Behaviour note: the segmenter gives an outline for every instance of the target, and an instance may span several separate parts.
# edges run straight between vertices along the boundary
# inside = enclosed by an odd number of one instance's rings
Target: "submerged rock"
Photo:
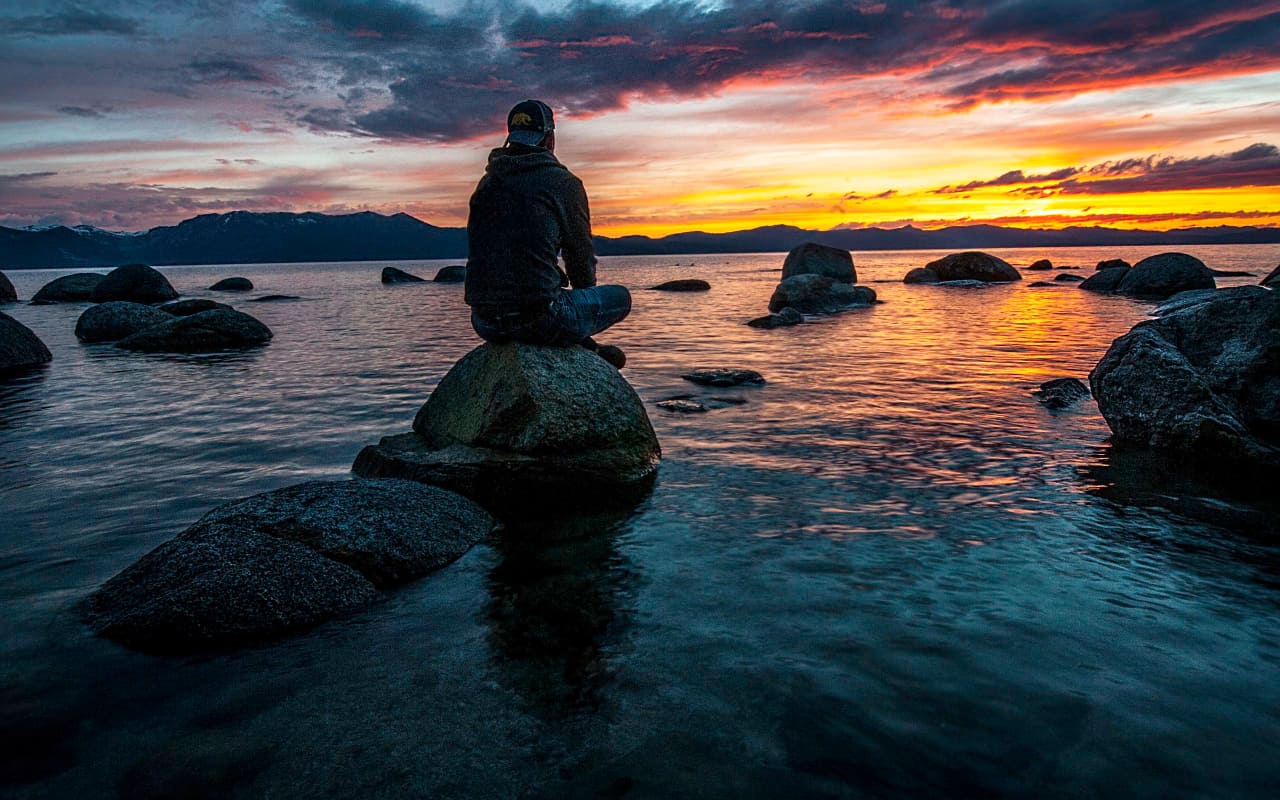
[[[421,282],[425,282],[425,279],[394,267],[383,267],[381,274],[381,283],[386,284],[411,283]]]
[[[231,309],[231,306],[208,299],[198,299],[194,298],[166,303],[155,307],[155,308],[173,316],[188,316],[205,311],[216,309]]]
[[[1280,295],[1248,286],[1215,293],[1214,297],[1135,326],[1130,332],[1116,339],[1090,375],[1090,385],[1117,443],[1138,445],[1179,454],[1191,466],[1225,477],[1247,477],[1280,469]]]
[[[744,385],[762,385],[766,382],[761,374],[753,370],[718,367],[711,368],[705,367],[700,367],[680,376],[685,380],[701,385],[721,387]]]
[[[931,269],[921,267],[912,269],[904,276],[903,284],[937,284],[940,280],[938,274]]]
[[[1127,272],[1115,291],[1129,296],[1149,298],[1165,298],[1182,291],[1215,288],[1216,284],[1212,273],[1198,258],[1182,253],[1164,253],[1143,259]]]
[[[456,559],[493,528],[493,520],[473,503],[446,491],[403,481],[341,481],[306,483],[219,506],[173,540],[160,545],[93,593],[82,606],[88,624],[97,634],[143,651],[182,653],[225,648],[270,639],[360,609],[378,597],[378,589],[417,578]]]
[[[235,277],[229,277],[218,281],[208,288],[213,291],[251,291],[254,287],[253,283],[247,278],[237,276]]]
[[[1085,281],[1086,279],[1080,276],[1072,274],[1064,274],[1055,275],[1054,281],[1059,282],[1068,282],[1081,283]]]
[[[1115,292],[1131,269],[1127,266],[1109,268],[1096,272],[1077,286],[1078,288],[1091,291],[1106,292]]]
[[[17,301],[17,294],[12,282],[0,271],[0,303],[8,303]]]
[[[871,306],[876,300],[876,294],[871,288],[838,282],[827,276],[811,274],[802,274],[782,279],[769,301],[769,311],[776,312],[788,307],[803,313],[833,313],[853,308]]]
[[[1097,271],[1102,271],[1108,269],[1113,269],[1122,268],[1127,270],[1131,268],[1131,264],[1123,259],[1106,259],[1098,262],[1095,269]]]
[[[130,264],[115,269],[106,275],[93,291],[91,299],[95,302],[103,302],[115,300],[143,303],[158,303],[178,298],[178,293],[163,275],[148,265],[142,264]]]
[[[803,315],[795,309],[788,306],[775,313],[753,319],[746,323],[752,327],[770,329],[797,325],[803,322]]]
[[[76,322],[75,334],[79,340],[87,343],[114,342],[156,325],[169,321],[173,317],[158,308],[148,305],[124,301],[110,301],[87,308]]]
[[[58,278],[46,284],[32,297],[31,304],[40,305],[67,302],[91,302],[94,291],[106,276],[96,273],[77,273]]]
[[[433,282],[448,283],[459,283],[465,281],[467,269],[465,265],[450,265],[440,269],[433,278]]]
[[[27,327],[8,315],[0,312],[0,374],[11,371],[17,371],[40,365],[52,361],[52,354],[40,339]]]
[[[1057,410],[1063,409],[1091,396],[1089,391],[1083,382],[1075,378],[1061,378],[1042,383],[1037,390],[1032,393],[1040,402],[1050,409]]]
[[[1028,270],[1038,271],[1041,270],[1050,270],[1054,267],[1049,259],[1041,259],[1036,261],[1027,267]]]
[[[118,342],[116,346],[122,349],[149,352],[177,352],[192,353],[244,348],[264,344],[274,336],[268,327],[250,315],[230,309],[215,309],[184,317],[169,317],[166,321],[139,331]]]
[[[550,508],[608,503],[647,489],[655,474],[662,452],[641,400],[617,370],[593,353],[579,347],[559,348],[516,343],[488,344],[473,349],[448,372],[416,416],[412,433],[387,437],[361,451],[352,470],[365,477],[401,477],[446,487],[494,506],[520,505]]]
[[[278,294],[272,294],[254,298],[248,302],[258,302],[262,303],[277,302],[285,302],[301,300],[301,298],[297,296]]]
[[[941,282],[968,280],[987,282],[1005,282],[1022,280],[1019,272],[1002,259],[984,252],[968,251],[949,255],[925,265],[925,269],[933,271]]]
[[[710,290],[711,286],[707,281],[698,279],[680,279],[665,282],[661,284],[651,287],[652,290],[661,291],[686,292],[706,291]]]
[[[792,249],[785,258],[782,275],[783,280],[796,275],[822,275],[840,283],[853,284],[857,282],[856,271],[849,251],[810,242],[806,242]]]
[[[671,399],[659,401],[654,405],[665,410],[680,413],[706,413],[708,410],[706,406],[696,400],[684,398],[675,398]]]
[[[1261,285],[1269,287],[1280,287],[1280,266],[1278,266],[1260,281]]]

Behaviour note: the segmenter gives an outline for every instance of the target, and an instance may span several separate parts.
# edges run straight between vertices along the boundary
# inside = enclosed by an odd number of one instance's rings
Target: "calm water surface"
[[[1087,375],[1109,344],[1152,310],[1148,303],[1029,283],[1058,273],[1026,273],[1023,283],[973,290],[901,285],[900,276],[936,253],[855,253],[859,275],[885,303],[786,330],[758,331],[742,323],[764,312],[782,255],[604,258],[600,276],[634,289],[635,312],[604,339],[628,351],[627,377],[645,401],[665,452],[657,487],[635,510],[511,529],[441,572],[395,592],[365,613],[274,644],[223,656],[182,659],[142,656],[88,635],[72,606],[111,576],[221,502],[311,479],[343,479],[361,446],[408,429],[415,412],[452,363],[476,345],[457,285],[380,285],[380,263],[165,268],[179,292],[199,298],[216,278],[246,274],[261,294],[298,294],[300,301],[261,305],[222,295],[275,330],[270,346],[246,353],[170,358],[78,344],[72,331],[83,306],[6,307],[51,347],[50,367],[0,386],[0,793],[17,797],[758,797],[825,796],[1272,797],[1280,775],[1280,557],[1273,507],[1215,497],[1142,471],[1121,471],[1095,403],[1049,413],[1029,393],[1047,378]],[[1089,270],[1100,258],[1137,258],[1168,248],[997,250],[1019,268],[1042,256]],[[1280,259],[1280,245],[1188,248],[1214,267],[1267,273]],[[679,379],[691,366],[755,368],[769,379],[765,387],[708,391]],[[694,416],[665,412],[653,403],[682,393],[747,401]],[[669,295],[642,289],[675,276],[709,279],[710,293]],[[61,272],[8,272],[24,299]],[[427,277],[449,261],[397,263]]]

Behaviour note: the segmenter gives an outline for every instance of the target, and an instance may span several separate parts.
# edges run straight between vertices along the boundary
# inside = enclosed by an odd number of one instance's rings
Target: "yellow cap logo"
[[[511,119],[509,124],[512,126],[525,126],[532,127],[533,123],[532,119],[528,113],[521,112],[514,115]]]

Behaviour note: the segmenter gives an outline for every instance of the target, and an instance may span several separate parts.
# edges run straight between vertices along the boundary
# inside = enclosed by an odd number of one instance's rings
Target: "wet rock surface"
[[[796,246],[788,253],[784,261],[782,276],[783,280],[798,275],[822,275],[840,283],[854,284],[858,280],[850,251],[810,242]]]
[[[386,284],[412,283],[425,282],[424,278],[409,273],[403,270],[393,267],[384,267],[381,272],[381,283]]]
[[[685,292],[697,292],[710,290],[711,286],[707,281],[698,279],[679,279],[662,283],[650,288],[656,291]]]
[[[0,374],[27,369],[51,361],[53,356],[42,341],[26,326],[6,314],[0,312]]]
[[[750,320],[746,324],[752,327],[770,329],[798,325],[804,321],[803,314],[790,306],[781,309],[777,312]]]
[[[230,309],[215,309],[183,317],[166,316],[168,320],[139,331],[117,342],[116,346],[122,349],[147,352],[180,352],[185,353],[212,352],[256,346],[267,342],[274,336],[268,327],[250,315]]]
[[[87,308],[76,322],[75,334],[78,339],[86,343],[114,342],[156,325],[170,321],[173,317],[159,308],[144,304],[124,301],[110,301]]]
[[[1139,324],[1115,341],[1090,375],[1090,386],[1116,442],[1176,453],[1184,458],[1189,468],[1208,470],[1220,477],[1248,478],[1248,474],[1273,474],[1280,466],[1280,295],[1251,286],[1219,291],[1213,297]]]
[[[990,254],[978,251],[968,251],[948,255],[940,259],[927,263],[924,268],[933,272],[941,282],[961,280],[972,280],[986,282],[1004,282],[1021,280],[1021,274],[1004,260]]]
[[[698,367],[680,376],[685,380],[701,385],[723,387],[746,385],[762,385],[766,382],[763,376],[754,370],[722,367]]]
[[[412,433],[387,437],[361,451],[352,470],[365,477],[401,477],[450,488],[490,506],[556,507],[565,504],[594,504],[626,499],[633,492],[646,490],[657,470],[661,451],[644,407],[634,390],[609,363],[583,348],[560,348],[511,343],[480,345],[453,366],[415,417]]]
[[[1069,377],[1052,380],[1042,383],[1037,390],[1032,393],[1038,400],[1049,409],[1058,410],[1067,408],[1091,396],[1089,390],[1082,381]]]
[[[254,289],[254,285],[250,279],[244,277],[237,276],[221,279],[208,288],[213,291],[250,291]]]
[[[769,302],[769,310],[775,313],[789,306],[799,312],[816,314],[833,313],[859,307],[868,307],[876,302],[876,293],[868,287],[858,286],[838,282],[824,275],[801,274],[783,279],[776,288]]]
[[[1216,284],[1212,273],[1198,258],[1182,253],[1164,253],[1143,259],[1127,272],[1115,290],[1119,293],[1139,298],[1167,298],[1181,291],[1215,288]]]
[[[144,303],[158,303],[176,299],[179,295],[166,278],[156,270],[146,264],[131,264],[114,269],[106,275],[93,291],[91,299],[95,302],[105,302],[114,300]]]
[[[104,280],[105,276],[97,273],[77,273],[58,278],[44,285],[32,298],[31,303],[35,305],[74,302],[90,302],[97,287]]]

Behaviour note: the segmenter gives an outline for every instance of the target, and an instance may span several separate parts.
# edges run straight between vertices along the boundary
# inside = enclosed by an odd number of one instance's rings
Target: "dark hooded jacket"
[[[479,313],[501,313],[545,307],[564,287],[585,288],[596,285],[596,258],[592,247],[588,201],[582,183],[546,149],[511,145],[491,151],[486,171],[470,200],[468,227],[469,254],[464,300]],[[565,269],[560,268],[556,255],[563,254]]]

